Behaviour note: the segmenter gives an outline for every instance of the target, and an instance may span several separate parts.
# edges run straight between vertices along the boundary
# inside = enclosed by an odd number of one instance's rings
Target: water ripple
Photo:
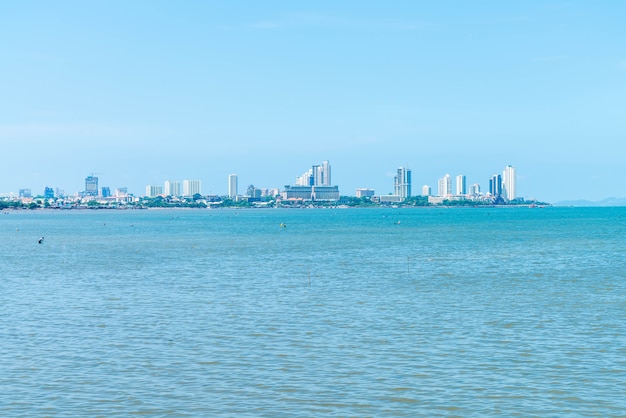
[[[622,331],[626,319],[625,224],[614,222],[621,209],[567,209],[495,211],[461,210],[396,210],[402,226],[388,224],[380,210],[348,211],[240,211],[203,211],[116,213],[16,213],[2,218],[0,309],[0,408],[9,416],[316,416],[626,416],[626,337]],[[33,245],[32,237],[46,236],[45,245]],[[290,224],[288,229],[276,227],[282,222]]]

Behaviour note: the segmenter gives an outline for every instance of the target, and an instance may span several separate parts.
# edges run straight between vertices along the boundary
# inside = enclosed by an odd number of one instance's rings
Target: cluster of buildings
[[[99,187],[99,177],[92,175],[90,175],[85,178],[85,189],[73,196],[68,196],[64,190],[58,188],[54,189],[50,187],[45,187],[42,198],[47,199],[52,199],[56,198],[61,199],[68,199],[75,200],[80,199],[99,198],[111,200],[115,200],[121,202],[130,201],[131,196],[126,187],[121,187],[116,189],[112,192],[110,187],[103,186]],[[21,199],[28,199],[33,198],[31,189],[25,189],[19,189],[18,196]]]
[[[57,188],[45,187],[42,195],[33,196],[30,189],[19,189],[17,199],[11,193],[8,197],[8,200],[20,200],[22,204],[28,204],[34,202],[36,198],[42,197],[47,206],[56,207],[68,207],[96,200],[100,203],[115,204],[113,203],[125,204],[131,202],[136,199],[133,195],[128,193],[128,189],[125,187],[116,188],[113,192],[108,186],[99,187],[99,178],[92,174],[85,178],[85,185],[84,190],[73,195],[67,195],[64,190]]]
[[[338,185],[332,185],[331,174],[331,166],[328,160],[321,163],[314,165],[302,174],[296,177],[294,185],[286,185],[282,191],[276,188],[268,189],[258,188],[253,185],[247,187],[244,194],[239,194],[238,175],[233,173],[228,176],[228,198],[234,200],[241,200],[256,201],[268,197],[289,201],[340,201],[340,193]],[[145,191],[145,197],[153,198],[157,196],[177,198],[192,198],[198,195],[202,196],[201,180],[184,180],[180,181],[166,180],[163,185],[147,185]],[[81,195],[102,198],[107,197],[108,188],[98,189],[98,178],[92,175],[85,178],[85,190]],[[212,200],[219,199],[219,196],[211,196]]]
[[[307,171],[300,176],[296,177],[295,185],[286,185],[281,195],[281,199],[288,200],[319,201],[337,201],[341,198],[338,186],[333,186],[331,182],[331,167],[329,161],[323,161],[321,165],[314,165]]]
[[[235,201],[245,199],[249,201],[251,200],[253,201],[268,197],[273,197],[280,194],[279,188],[273,188],[269,189],[265,188],[258,188],[253,185],[249,185],[246,190],[245,195],[239,194],[238,189],[238,174],[229,174],[228,179],[228,198]]]
[[[331,167],[329,161],[324,161],[320,164],[313,166],[301,175],[296,177],[295,185],[287,185],[282,192],[278,189],[269,189],[257,188],[253,185],[248,186],[244,195],[239,194],[238,179],[238,174],[228,174],[228,198],[234,200],[246,199],[254,201],[270,196],[288,200],[335,201],[340,199],[338,186],[331,185]],[[169,196],[174,197],[192,197],[196,195],[202,195],[200,180],[186,180],[180,181],[166,180],[163,186],[157,185],[146,185],[145,197]]]
[[[124,203],[132,200],[132,195],[129,194],[126,187],[116,188],[113,193],[110,187],[105,186],[99,187],[99,177],[92,175],[85,177],[85,187],[84,191],[78,193],[76,197],[80,199],[84,199],[88,200],[97,198],[111,202]],[[62,195],[58,195],[54,197],[67,197]]]
[[[457,175],[455,178],[455,190],[453,190],[452,183],[452,178],[448,173],[438,180],[437,193],[433,194],[431,186],[427,185],[422,186],[421,195],[427,197],[430,204],[440,204],[447,200],[490,200],[494,202],[509,202],[517,199],[516,190],[516,171],[513,166],[509,165],[504,168],[502,174],[494,174],[489,180],[489,189],[487,193],[482,193],[478,183],[467,186],[466,175]],[[380,202],[401,202],[413,196],[412,191],[411,170],[404,167],[399,167],[394,178],[394,194],[380,196]],[[357,189],[357,197],[359,197],[359,193],[366,189]]]
[[[445,201],[458,200],[487,200],[494,203],[506,203],[516,199],[516,169],[508,164],[501,174],[494,174],[488,181],[488,191],[483,193],[479,184],[472,184],[468,186],[465,175],[458,175],[454,179],[448,174],[439,179],[436,194],[429,185],[422,186],[420,194],[414,194],[412,187],[411,170],[405,167],[399,167],[393,181],[393,194],[375,196],[375,190],[367,188],[356,189],[356,197],[369,199],[383,203],[399,203],[418,195],[427,197],[430,204],[440,204]],[[239,193],[237,174],[229,174],[228,179],[228,198],[235,201],[246,200],[253,202],[268,197],[284,201],[335,202],[340,200],[339,186],[332,184],[331,166],[328,160],[313,166],[295,178],[294,185],[285,185],[283,189],[264,189],[249,185],[243,194]],[[202,196],[201,180],[166,180],[163,185],[146,185],[145,197],[153,198],[159,196],[175,199],[195,199]],[[98,178],[93,173],[85,178],[85,189],[72,198],[76,200],[124,203],[139,199],[129,194],[127,188],[118,188],[112,193],[109,187],[100,187]],[[62,190],[45,187],[43,198],[49,199],[65,197]],[[22,200],[32,198],[30,189],[20,189],[19,196]],[[215,201],[222,200],[221,196],[207,196],[208,200]]]
[[[166,180],[163,186],[157,185],[147,185],[145,195],[147,197],[167,196],[180,197],[192,197],[196,195],[201,195],[201,180],[186,180],[180,181]]]

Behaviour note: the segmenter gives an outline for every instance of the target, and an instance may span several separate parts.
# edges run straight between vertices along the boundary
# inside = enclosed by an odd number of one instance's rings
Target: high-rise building
[[[397,169],[397,173],[394,179],[394,194],[400,196],[401,200],[405,200],[411,196],[411,170],[402,166]]]
[[[295,186],[286,185],[284,192],[281,193],[284,199],[293,200],[303,199],[304,200],[319,200],[334,201],[339,200],[339,193],[338,186],[331,186],[331,170],[329,161],[323,161],[321,165],[315,165],[300,176],[296,176]]]
[[[191,197],[197,194],[201,194],[201,184],[200,180],[183,180],[183,196],[187,197]]]
[[[331,169],[329,161],[328,162],[327,160],[322,162],[322,164],[319,168],[320,172],[320,184],[315,184],[318,185],[327,186],[331,186]]]
[[[102,193],[100,193],[103,198],[111,197],[111,192],[110,187],[103,186],[100,191]]]
[[[171,196],[176,197],[181,196],[181,185],[179,181],[174,181],[166,180],[164,184],[164,194],[167,196]]]
[[[425,184],[422,188],[422,196],[430,196],[432,194],[432,190],[430,186],[426,185]]]
[[[236,197],[238,194],[238,178],[237,174],[230,174],[228,177],[228,197],[232,199]]]
[[[98,194],[98,177],[96,177],[92,175],[86,177],[85,182],[85,195],[88,196],[97,196]]]
[[[162,186],[148,185],[146,187],[146,197],[155,197],[163,194],[163,188]]]
[[[312,168],[307,171],[300,176],[296,177],[295,186],[331,186],[331,169],[329,161],[323,161],[321,165],[313,165]]]
[[[502,191],[506,199],[510,201],[516,199],[516,171],[514,167],[509,165],[504,168],[502,179]]]
[[[469,194],[472,196],[479,196],[480,194],[480,188],[479,184],[475,184],[477,183],[470,185],[469,190]]]
[[[262,190],[257,188],[253,185],[249,185],[246,191],[246,195],[248,198],[257,199],[261,198],[262,192]]]
[[[466,179],[465,175],[458,175],[456,178],[456,195],[461,196],[463,196],[467,194],[466,183]]]
[[[321,170],[319,165],[313,165],[310,171],[311,172],[311,176],[310,178],[312,181],[310,185],[321,185],[321,181],[322,175]]]
[[[310,169],[304,173],[300,176],[296,177],[295,185],[298,186],[312,186],[314,182],[313,171],[314,170]]]
[[[45,187],[44,190],[44,198],[54,198],[54,190],[50,187]]]
[[[443,197],[452,195],[451,180],[450,174],[446,174],[445,176],[439,179],[438,184],[438,196]]]
[[[489,183],[489,192],[491,196],[497,197],[501,196],[502,192],[502,178],[499,174],[495,174],[490,178]]]

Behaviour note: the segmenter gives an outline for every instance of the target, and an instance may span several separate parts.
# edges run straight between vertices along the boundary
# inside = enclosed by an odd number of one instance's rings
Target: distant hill
[[[619,206],[626,206],[626,198],[611,197],[598,201],[581,200],[561,201],[553,204],[553,206],[565,206],[588,207],[596,207]]]

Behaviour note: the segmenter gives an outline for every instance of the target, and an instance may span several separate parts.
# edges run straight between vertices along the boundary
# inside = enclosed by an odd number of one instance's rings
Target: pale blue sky
[[[356,187],[374,188],[378,194],[391,193],[395,168],[408,165],[413,171],[414,193],[427,183],[435,190],[439,176],[465,174],[468,181],[488,189],[488,178],[510,164],[518,169],[518,195],[554,202],[566,199],[626,196],[625,144],[626,130],[626,1],[506,1],[152,1],[24,1],[3,1],[0,6],[0,194],[30,187],[38,195],[46,185],[71,193],[84,189],[84,176],[97,171],[102,186],[128,187],[130,192],[143,195],[146,184],[162,184],[164,180],[201,179],[203,193],[226,193],[228,173],[238,173],[240,186],[282,187],[311,166],[328,159],[342,194],[353,195]]]

